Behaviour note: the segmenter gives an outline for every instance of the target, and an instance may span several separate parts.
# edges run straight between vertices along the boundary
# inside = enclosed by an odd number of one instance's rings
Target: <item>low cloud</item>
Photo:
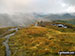
[[[74,11],[75,13],[75,0],[62,0],[63,3],[68,6],[66,11],[69,12],[73,13]]]
[[[75,6],[75,0],[64,0],[62,1],[70,6]]]
[[[73,7],[75,6],[75,0],[0,0],[0,13],[12,13],[10,14],[17,12],[28,13],[32,12],[45,13],[60,13],[67,12],[67,11],[70,6]],[[67,5],[68,5],[68,6],[67,7]]]

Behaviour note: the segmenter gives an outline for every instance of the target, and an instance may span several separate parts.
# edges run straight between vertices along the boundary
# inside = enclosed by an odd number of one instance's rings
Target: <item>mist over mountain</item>
[[[13,26],[29,26],[27,25],[31,24],[35,22],[35,17],[33,15],[29,14],[24,14],[20,13],[22,14],[15,14],[11,15],[7,14],[0,14],[0,27],[4,27]]]
[[[75,14],[73,13],[66,13],[62,14],[53,14],[41,15],[43,14],[38,15],[40,18],[49,20],[53,20],[64,19],[64,20],[67,19],[75,19]]]
[[[10,15],[8,14],[0,14],[0,27],[4,27],[13,26],[26,26],[30,25],[34,23],[38,20],[39,22],[39,20],[50,21],[55,20],[62,19],[66,20],[64,19],[75,19],[75,14],[74,13],[72,14],[67,13],[63,14],[45,14],[39,13],[41,14],[37,13],[27,13],[29,14],[21,13],[17,13],[15,14]]]

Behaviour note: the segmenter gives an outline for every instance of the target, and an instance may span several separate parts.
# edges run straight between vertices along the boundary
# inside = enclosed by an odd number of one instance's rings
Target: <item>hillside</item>
[[[4,49],[6,49],[4,45],[3,46],[3,42],[4,42],[6,38],[4,38],[5,36],[14,32],[15,31],[7,31],[10,29],[15,27],[7,27],[5,28],[0,28],[0,56],[6,56],[6,50]]]
[[[68,29],[62,28],[59,27],[59,28],[55,26],[47,25],[43,27],[41,26],[43,25],[37,26],[33,26],[26,28],[21,29],[14,35],[16,36],[12,36],[9,40],[9,44],[11,51],[12,55],[10,56],[59,56],[58,53],[60,51],[75,51],[75,40],[74,42],[75,36],[75,30],[74,26],[68,24],[68,26],[74,27],[72,28],[74,29],[70,28],[66,28]],[[64,56],[63,54],[62,56]]]
[[[11,50],[11,56],[59,56],[58,53],[60,51],[75,51],[75,25],[63,23],[46,22],[38,22],[38,26],[35,26],[33,25],[29,27],[24,27],[19,29],[13,37],[12,35],[9,39],[9,42],[8,42],[10,50]],[[1,49],[0,54],[0,56],[5,56],[6,54],[6,49],[5,51],[6,47],[2,44],[5,40],[5,39],[7,40],[6,38],[2,37],[0,39],[0,51]],[[5,35],[10,36],[8,35],[12,33],[15,31],[8,31],[8,29],[11,29],[15,27],[10,27],[6,28],[1,28],[0,35],[5,33],[7,31],[10,33],[7,33],[3,36],[7,36]],[[53,24],[62,24],[67,26],[67,28],[59,27],[52,25]],[[63,54],[62,56],[64,56]]]

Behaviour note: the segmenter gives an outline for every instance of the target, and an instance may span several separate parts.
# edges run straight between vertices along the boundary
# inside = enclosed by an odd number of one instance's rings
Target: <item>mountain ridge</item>
[[[18,13],[16,14],[11,14],[13,15],[7,14],[0,14],[0,27],[4,27],[13,26],[27,26],[32,24],[36,22],[37,21],[41,20],[45,21],[49,21],[61,19],[65,20],[66,19],[75,19],[75,15],[71,13],[70,15],[70,13],[60,14],[44,14],[40,13],[42,14],[36,13],[29,13],[31,14],[27,13],[29,14],[22,13]]]

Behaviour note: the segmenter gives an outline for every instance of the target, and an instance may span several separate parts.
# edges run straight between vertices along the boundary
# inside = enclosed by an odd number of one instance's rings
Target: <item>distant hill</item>
[[[42,14],[38,15],[38,18],[50,20],[54,20],[63,19],[75,19],[75,15],[67,13],[63,14],[48,14],[44,15]]]
[[[32,13],[28,14],[30,13],[27,14],[23,13],[17,13],[12,15],[8,14],[0,14],[0,27],[4,27],[13,26],[26,26],[30,25],[34,23],[38,20],[49,21],[63,19],[63,20],[66,19],[75,19],[75,14],[71,14],[67,13],[63,14],[44,14]],[[74,21],[75,23],[75,20],[71,20],[71,23],[70,20],[68,20],[66,21],[73,24],[75,24]]]
[[[68,19],[64,20],[55,20],[55,22],[64,23],[75,24],[75,19]]]

